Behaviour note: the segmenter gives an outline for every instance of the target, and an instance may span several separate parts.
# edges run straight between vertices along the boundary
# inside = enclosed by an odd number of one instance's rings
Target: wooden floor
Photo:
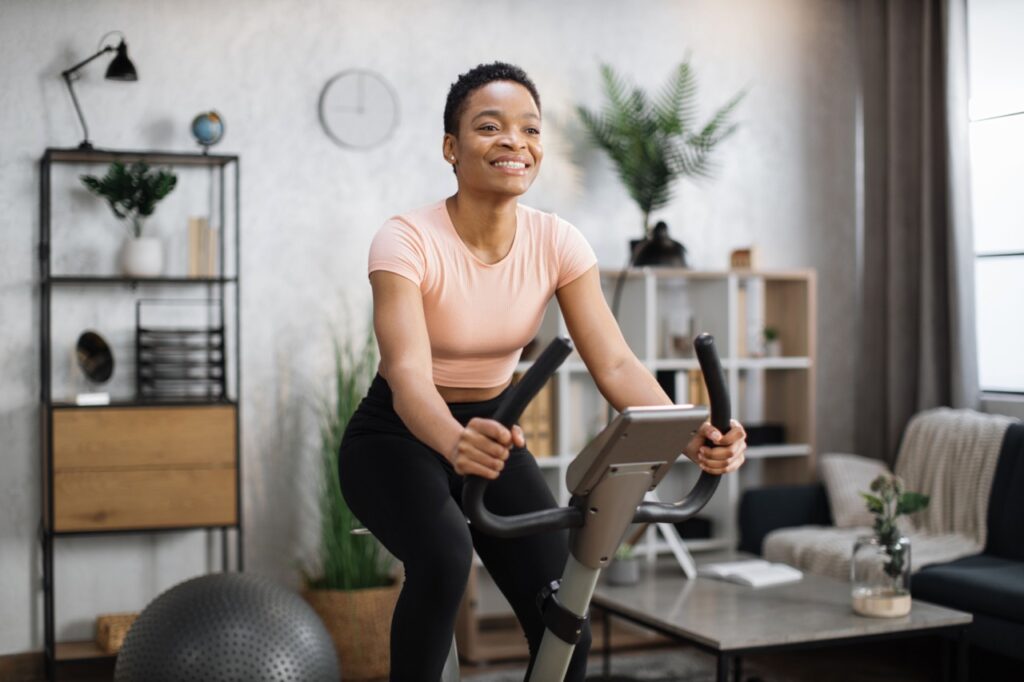
[[[836,648],[828,648],[805,652],[752,656],[745,660],[745,682],[772,682],[776,679],[791,680],[857,682],[863,681],[926,682],[942,679],[934,641],[927,639],[913,640]],[[495,652],[501,652],[492,661],[463,664],[462,673],[468,682],[483,673],[522,669],[525,664],[525,646],[519,633],[511,629],[487,631],[484,635]],[[986,682],[1024,681],[1024,663],[971,649],[971,679]],[[629,624],[616,625],[613,634],[616,650],[615,656],[625,658],[643,653],[656,654],[678,649],[679,645],[658,637],[630,630]],[[0,657],[0,682],[42,682],[41,655],[33,654],[14,657]],[[59,679],[64,682],[113,682],[113,660],[106,659],[62,666]],[[595,682],[601,670],[600,648],[601,627],[594,627],[594,644],[590,667]],[[694,656],[704,655],[691,648]]]

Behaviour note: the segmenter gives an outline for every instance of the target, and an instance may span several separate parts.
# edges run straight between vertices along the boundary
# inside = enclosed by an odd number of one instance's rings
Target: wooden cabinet
[[[53,462],[54,530],[60,532],[222,526],[232,526],[238,521],[235,479],[236,411],[233,405],[202,406],[68,409],[56,408],[53,413]]]

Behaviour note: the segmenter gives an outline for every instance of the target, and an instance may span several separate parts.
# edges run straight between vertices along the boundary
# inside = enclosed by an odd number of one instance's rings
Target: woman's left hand
[[[703,423],[697,433],[686,446],[685,453],[689,458],[700,466],[703,471],[713,474],[726,474],[737,470],[745,462],[746,433],[742,425],[737,420],[731,420],[730,430],[724,435],[709,422]],[[712,447],[705,445],[705,438],[713,443]]]

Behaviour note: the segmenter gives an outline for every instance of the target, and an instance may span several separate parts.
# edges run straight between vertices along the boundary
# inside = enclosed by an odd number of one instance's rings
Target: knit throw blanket
[[[986,543],[988,503],[1003,438],[1012,418],[972,411],[940,408],[915,414],[907,426],[897,459],[896,472],[904,481],[905,489],[930,495],[930,506],[910,517],[901,517],[899,523],[911,542],[911,567],[915,571],[929,564],[943,563],[981,552]],[[768,560],[787,563],[813,573],[848,581],[853,544],[857,537],[872,534],[872,528],[840,528],[806,526],[775,530],[765,538],[764,553]]]
[[[904,481],[905,489],[930,495],[930,503],[926,509],[913,515],[905,528],[913,534],[934,535],[953,533],[967,537],[981,550],[986,544],[989,496],[1001,446],[1007,428],[1014,420],[1008,417],[946,408],[939,408],[917,414],[908,424],[896,464],[896,474]]]

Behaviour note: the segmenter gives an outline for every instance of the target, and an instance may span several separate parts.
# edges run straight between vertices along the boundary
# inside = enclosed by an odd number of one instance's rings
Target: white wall
[[[577,224],[594,246],[603,266],[620,266],[641,219],[603,157],[583,144],[573,107],[599,104],[598,64],[606,61],[647,87],[658,87],[687,52],[692,53],[705,113],[743,87],[751,91],[738,113],[742,129],[723,148],[714,180],[683,186],[675,203],[661,214],[698,268],[723,268],[730,248],[755,243],[764,268],[816,267],[820,274],[818,443],[827,450],[852,447],[852,352],[854,300],[856,47],[852,3],[793,0],[491,1],[352,0],[177,2],[6,0],[0,6],[0,392],[0,635],[0,654],[41,648],[40,555],[35,537],[39,516],[38,387],[38,160],[46,146],[71,147],[80,140],[78,123],[58,72],[93,52],[101,36],[112,28],[124,31],[141,80],[131,85],[103,81],[106,58],[87,68],[77,90],[97,147],[194,150],[186,125],[195,113],[214,107],[227,118],[227,135],[217,150],[241,154],[243,238],[243,431],[245,535],[248,567],[294,583],[296,561],[314,533],[306,472],[316,428],[313,406],[328,373],[331,330],[362,326],[369,306],[364,257],[372,234],[383,218],[451,193],[453,178],[440,157],[441,119],[447,87],[459,73],[480,62],[502,59],[521,64],[537,82],[545,109],[546,167],[525,202],[557,212]],[[58,556],[58,638],[88,637],[95,613],[140,608],[161,589],[205,567],[204,536],[194,533],[160,537],[60,540]],[[317,125],[316,104],[321,86],[335,72],[357,66],[382,72],[400,92],[403,123],[389,143],[367,153],[333,147]],[[116,229],[103,206],[72,196],[85,258],[100,258]],[[104,313],[85,303],[73,312],[83,324],[105,325]],[[163,232],[184,228],[185,217],[166,210],[157,222]],[[67,353],[54,370],[71,372]]]

